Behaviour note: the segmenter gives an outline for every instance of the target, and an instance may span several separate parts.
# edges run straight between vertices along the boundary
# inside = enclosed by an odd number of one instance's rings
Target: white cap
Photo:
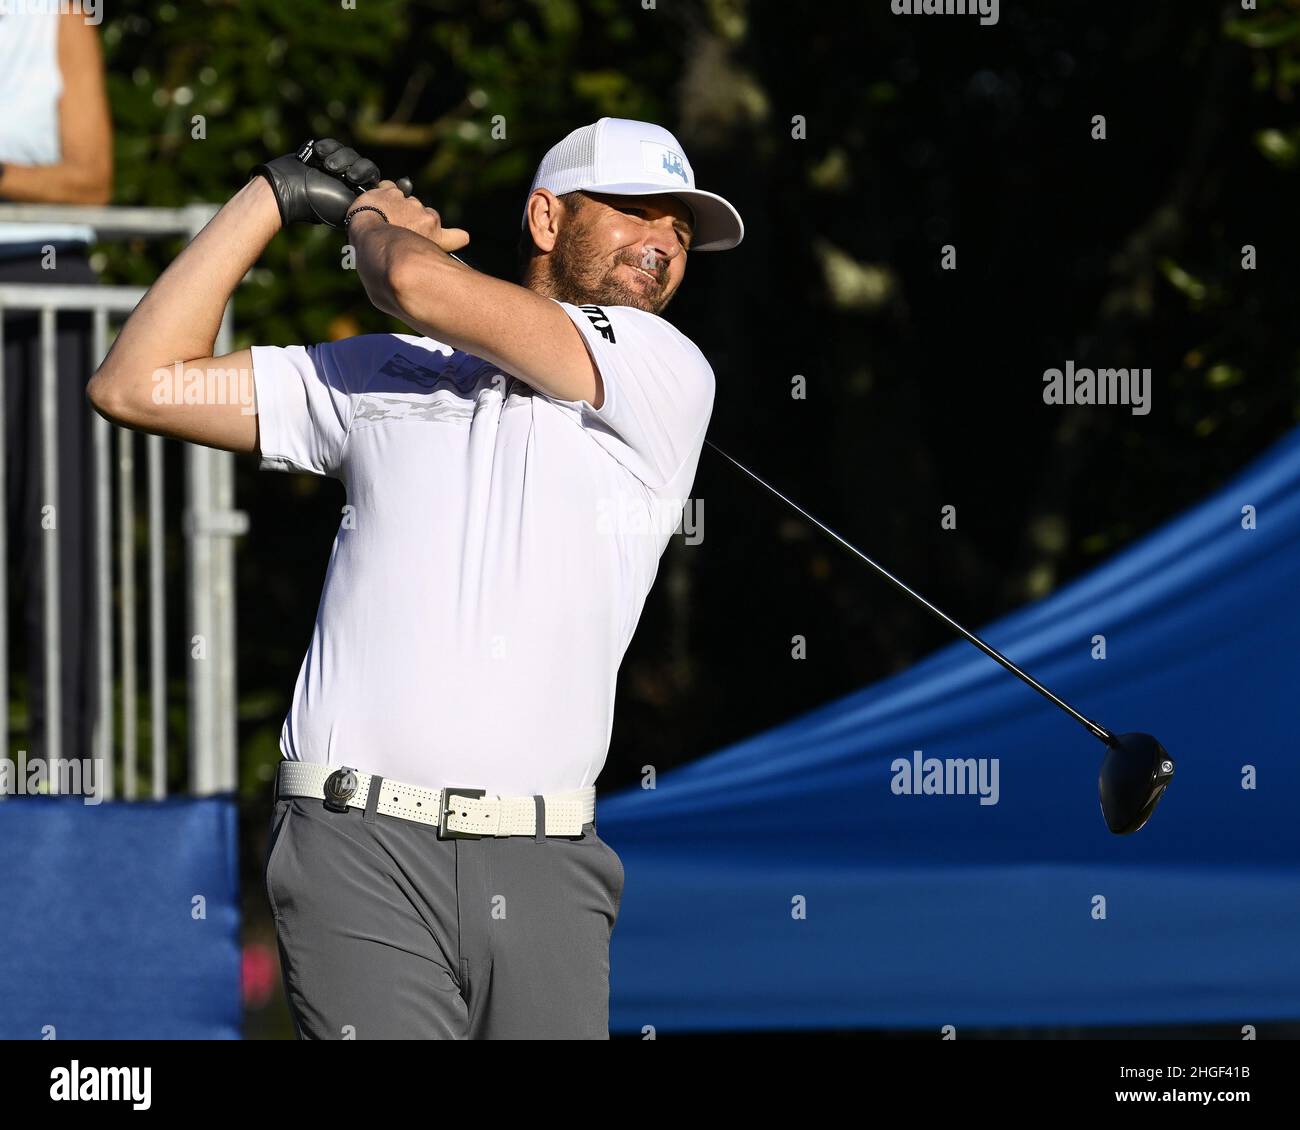
[[[745,227],[736,209],[722,197],[696,188],[693,171],[677,139],[668,131],[653,123],[605,116],[593,124],[576,129],[549,150],[539,166],[528,195],[541,186],[558,195],[580,190],[617,195],[644,195],[668,193],[684,201],[695,215],[691,251],[727,250],[740,244]],[[527,224],[526,202],[521,228]]]

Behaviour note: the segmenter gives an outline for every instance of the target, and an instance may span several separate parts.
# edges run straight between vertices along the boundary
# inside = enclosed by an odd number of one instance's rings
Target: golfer
[[[128,320],[87,392],[97,410],[116,424],[260,457],[260,467],[337,477],[347,493],[314,628],[284,725],[266,877],[290,1008],[300,1038],[608,1038],[609,942],[622,897],[623,864],[596,832],[595,791],[612,730],[616,675],[673,528],[693,481],[714,399],[714,373],[697,347],[660,316],[682,283],[689,252],[734,248],[744,235],[740,216],[723,198],[697,189],[685,152],[670,132],[650,123],[606,117],[560,140],[539,165],[521,217],[519,285],[478,273],[454,256],[469,239],[351,150],[331,140],[266,163],[164,272]],[[281,227],[296,222],[344,224],[369,301],[412,329],[309,346],[261,347],[210,357],[226,300]]]

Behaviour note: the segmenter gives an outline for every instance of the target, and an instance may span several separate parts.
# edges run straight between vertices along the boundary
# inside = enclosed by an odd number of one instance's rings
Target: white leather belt
[[[281,759],[278,770],[276,796],[310,797],[326,801],[326,806],[342,813],[348,806],[438,827],[439,839],[536,835],[538,810],[544,813],[544,835],[579,836],[585,824],[595,821],[595,787],[534,797],[487,795],[480,789],[453,787],[437,789],[411,785],[345,767]],[[379,795],[372,805],[371,790],[377,786]]]

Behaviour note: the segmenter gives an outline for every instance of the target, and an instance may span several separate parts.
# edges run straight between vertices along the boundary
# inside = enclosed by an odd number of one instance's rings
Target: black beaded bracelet
[[[384,212],[377,207],[369,205],[362,205],[349,212],[345,217],[344,226],[348,227],[355,216],[360,213],[366,211],[373,211],[380,215],[384,222],[389,223],[388,218]]]

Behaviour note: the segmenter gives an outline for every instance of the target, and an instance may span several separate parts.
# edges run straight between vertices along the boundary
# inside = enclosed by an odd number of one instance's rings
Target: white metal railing
[[[185,536],[189,635],[204,641],[199,657],[191,648],[188,661],[189,793],[198,795],[234,790],[237,777],[233,538],[247,529],[246,515],[234,509],[234,458],[230,453],[183,443],[186,474]],[[110,425],[86,403],[84,410],[91,414],[94,497],[89,500],[93,524],[96,622],[93,626],[99,701],[91,756],[101,760],[102,797],[113,797],[115,768],[113,695],[111,433],[116,432],[119,603],[117,664],[122,678],[123,796],[137,798],[137,596],[135,582],[135,432]],[[56,318],[59,312],[90,312],[95,366],[108,352],[110,318],[128,315],[145,293],[137,287],[0,285],[0,496],[5,493],[5,380],[31,378],[31,374],[4,373],[3,316],[7,310],[38,312],[40,340],[40,454],[43,498],[58,500]],[[147,589],[151,736],[151,796],[167,795],[164,515],[164,444],[170,442],[149,434],[145,438],[148,551]],[[213,205],[197,204],[178,209],[57,206],[0,203],[0,222],[79,224],[94,228],[97,240],[185,236],[191,240],[217,211]],[[52,769],[63,755],[59,592],[60,550],[57,517],[54,530],[42,531],[44,596],[43,611],[46,758]],[[9,757],[8,576],[0,570],[0,738]],[[231,352],[233,310],[227,305],[216,343],[216,354]],[[7,523],[0,523],[0,559],[7,561]],[[57,791],[57,774],[50,773],[50,788]]]

